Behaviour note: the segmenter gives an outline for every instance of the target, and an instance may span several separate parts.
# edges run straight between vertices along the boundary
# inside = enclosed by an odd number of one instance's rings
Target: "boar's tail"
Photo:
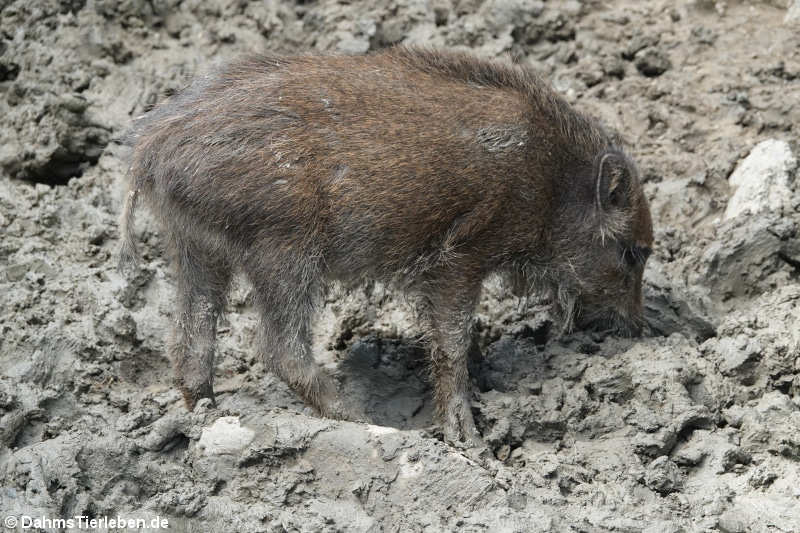
[[[124,275],[132,274],[138,262],[138,255],[135,240],[135,230],[134,226],[135,212],[144,180],[141,176],[136,176],[131,181],[130,187],[126,195],[119,226],[120,230],[121,242],[119,253],[118,271]]]

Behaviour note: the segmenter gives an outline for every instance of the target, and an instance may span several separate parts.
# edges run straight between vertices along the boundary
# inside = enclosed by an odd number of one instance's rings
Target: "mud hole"
[[[138,0],[0,1],[0,515],[166,517],[172,531],[614,531],[660,533],[700,531],[800,531],[800,193],[797,134],[800,117],[800,5],[797,1],[625,1],[448,0],[387,2]],[[415,324],[402,300],[380,285],[330,294],[316,332],[316,354],[372,419],[374,426],[316,419],[282,383],[264,372],[250,349],[256,325],[244,285],[238,286],[220,330],[216,408],[205,403],[186,413],[172,384],[163,341],[171,310],[171,279],[156,226],[141,223],[144,260],[136,279],[126,281],[114,271],[124,154],[120,140],[131,120],[213,63],[251,50],[364,52],[402,42],[468,48],[487,56],[509,54],[545,73],[570,102],[621,131],[641,166],[657,227],[656,249],[645,274],[649,336],[632,340],[582,333],[559,338],[543,306],[521,306],[494,280],[487,284],[476,323],[474,415],[495,459],[479,462],[441,442],[433,425],[430,390]]]

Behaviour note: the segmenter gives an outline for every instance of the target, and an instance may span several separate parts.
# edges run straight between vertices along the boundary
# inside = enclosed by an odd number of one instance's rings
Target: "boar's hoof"
[[[198,387],[190,388],[185,385],[181,384],[178,385],[183,395],[185,406],[191,412],[201,398],[210,398],[212,405],[216,406],[212,385],[209,383],[205,383]]]
[[[469,399],[465,396],[456,396],[448,404],[446,409],[445,418],[444,436],[446,441],[450,444],[457,447],[472,448],[485,448],[486,446],[482,438],[475,425],[471,410]]]

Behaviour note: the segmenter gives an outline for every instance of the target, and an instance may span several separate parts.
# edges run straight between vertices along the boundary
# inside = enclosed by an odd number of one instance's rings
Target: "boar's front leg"
[[[174,320],[174,325],[168,346],[175,373],[175,381],[182,393],[188,409],[192,410],[198,400],[205,397],[214,400],[213,387],[214,359],[217,319],[225,304],[231,276],[231,268],[218,244],[212,242],[206,243],[187,235],[179,229],[173,228],[168,232],[169,244],[174,256],[178,308]]]
[[[418,311],[425,334],[428,339],[435,387],[435,397],[437,413],[444,426],[445,439],[450,443],[470,447],[485,447],[484,443],[475,425],[471,409],[471,386],[468,370],[468,356],[471,343],[471,323],[480,288],[479,284],[459,282],[448,283],[436,280],[418,301]]]

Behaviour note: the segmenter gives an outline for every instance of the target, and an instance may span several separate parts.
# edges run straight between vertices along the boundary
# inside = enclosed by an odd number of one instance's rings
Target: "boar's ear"
[[[607,151],[601,154],[597,167],[596,184],[596,202],[599,209],[604,210],[630,207],[633,176],[631,168],[625,155],[615,151]]]

